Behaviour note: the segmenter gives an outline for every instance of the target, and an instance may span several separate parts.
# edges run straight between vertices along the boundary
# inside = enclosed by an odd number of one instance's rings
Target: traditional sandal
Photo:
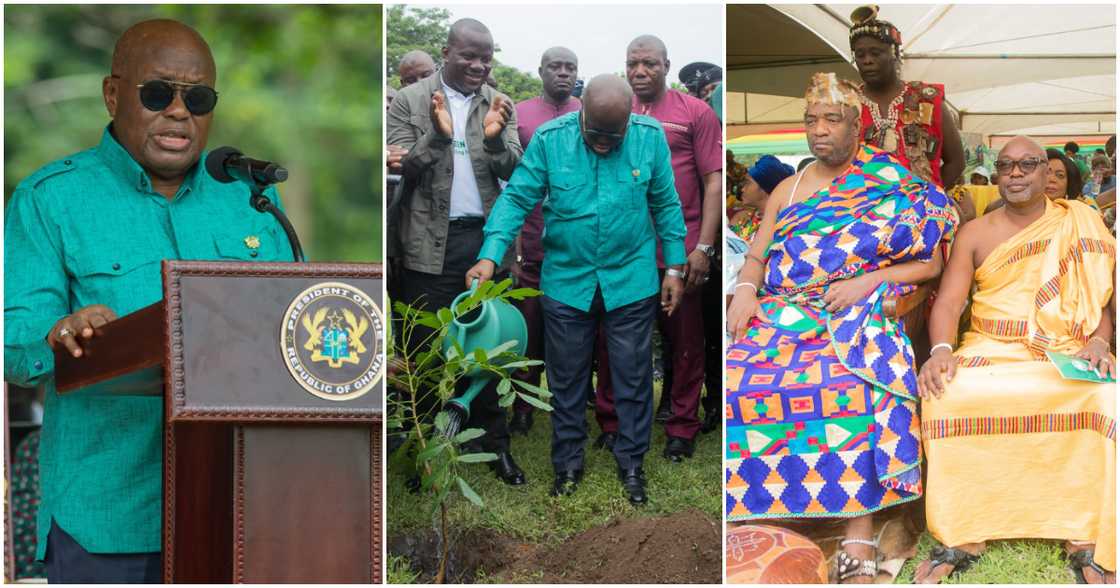
[[[877,557],[878,542],[874,541],[861,539],[846,539],[840,542],[840,548],[837,553],[837,568],[839,581],[843,582],[856,576],[868,576],[874,579],[878,574]],[[868,545],[876,549],[876,556],[872,559],[859,559],[848,554],[842,547],[851,544],[857,544]]]
[[[1067,554],[1067,559],[1070,567],[1073,571],[1079,584],[1089,584],[1084,575],[1083,568],[1087,567],[1100,574],[1103,580],[1107,583],[1107,575],[1109,572],[1094,562],[1094,557],[1095,553],[1094,549],[1087,549],[1083,550],[1078,550]]]
[[[931,551],[928,560],[930,565],[929,570],[930,575],[939,566],[945,564],[953,566],[953,569],[943,578],[946,578],[965,571],[971,567],[981,557],[978,555],[974,555],[962,550],[942,545],[937,545]]]

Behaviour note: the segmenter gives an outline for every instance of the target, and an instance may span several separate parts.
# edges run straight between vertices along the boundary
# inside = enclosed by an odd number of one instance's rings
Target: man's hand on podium
[[[74,313],[59,320],[52,328],[47,337],[47,343],[53,349],[57,349],[60,345],[64,347],[75,357],[81,357],[84,353],[78,338],[89,341],[94,335],[96,329],[116,319],[117,315],[108,307],[104,305],[91,305],[82,308]]]

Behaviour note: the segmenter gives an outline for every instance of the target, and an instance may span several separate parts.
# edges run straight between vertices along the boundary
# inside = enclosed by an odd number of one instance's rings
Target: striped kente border
[[[1041,308],[1060,293],[1060,282],[1063,276],[1067,273],[1071,263],[1076,262],[1080,263],[1083,259],[1083,253],[1100,253],[1115,257],[1116,253],[1114,246],[1102,240],[1082,238],[1070,248],[1059,264],[1057,274],[1045,282],[1038,290],[1035,302],[1036,308]]]
[[[1080,430],[1092,430],[1115,442],[1116,425],[1114,419],[1099,413],[1087,412],[1059,413],[1011,417],[967,417],[933,420],[923,420],[921,425],[923,438],[932,440],[945,438],[984,435],[1004,435],[1045,432],[1068,432]]]
[[[1044,239],[1046,240],[1033,241],[1023,245],[1009,255],[1008,257],[1000,267],[1001,270],[1018,262],[1026,258],[1043,253],[1053,240],[1051,239]]]
[[[991,361],[980,356],[960,358],[958,360],[960,367],[980,367],[994,365]]]
[[[1025,337],[1028,333],[1028,322],[1024,320],[992,319],[987,319],[973,315],[972,318],[972,324],[975,329],[981,332],[1000,338],[1020,338]]]

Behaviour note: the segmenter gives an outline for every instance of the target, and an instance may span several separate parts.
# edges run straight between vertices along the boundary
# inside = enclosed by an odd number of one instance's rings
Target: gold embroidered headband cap
[[[858,111],[862,108],[858,88],[850,81],[838,78],[834,72],[820,72],[813,74],[805,94],[805,99],[808,104],[840,105],[854,108]]]

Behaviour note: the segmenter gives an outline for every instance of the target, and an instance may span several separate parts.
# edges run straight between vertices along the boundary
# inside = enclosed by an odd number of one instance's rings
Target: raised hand
[[[485,139],[493,139],[499,135],[512,117],[514,109],[512,103],[501,96],[497,96],[491,104],[490,108],[485,117],[483,123]]]
[[[441,91],[437,91],[432,95],[431,112],[431,119],[433,127],[436,131],[449,138],[453,136],[453,127],[451,115],[446,106],[446,98]]]

